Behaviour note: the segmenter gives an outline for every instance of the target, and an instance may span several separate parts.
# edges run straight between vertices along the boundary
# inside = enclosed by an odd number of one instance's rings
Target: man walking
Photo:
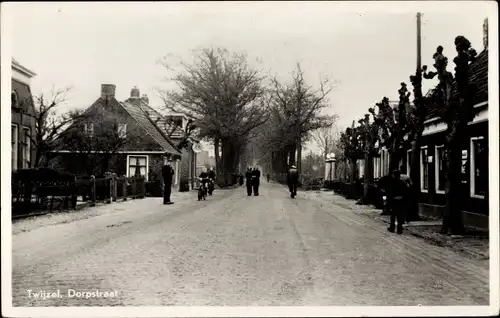
[[[252,173],[252,184],[253,188],[254,196],[258,196],[259,194],[259,190],[261,173],[259,169],[256,167],[255,167]]]
[[[250,196],[252,195],[252,178],[253,172],[251,167],[248,167],[248,168],[245,174],[246,184],[247,191],[247,195]]]
[[[170,160],[166,157],[165,158],[165,163],[163,167],[162,168],[162,174],[164,185],[164,193],[163,204],[171,204],[175,203],[170,200],[171,193],[171,189],[173,176],[174,174],[174,170],[172,167]]]
[[[292,198],[294,198],[297,194],[298,176],[298,172],[295,166],[293,165],[292,165],[289,170],[287,176],[287,182],[288,184],[291,197]]]
[[[391,210],[390,221],[390,225],[387,231],[394,232],[396,219],[397,219],[397,233],[402,235],[403,229],[405,203],[408,195],[409,189],[405,181],[401,180],[401,174],[399,170],[395,170],[392,174],[392,178],[389,182],[389,193],[388,197],[390,204]]]

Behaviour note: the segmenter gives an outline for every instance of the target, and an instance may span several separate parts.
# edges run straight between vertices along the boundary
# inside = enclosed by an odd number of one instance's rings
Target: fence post
[[[107,196],[109,197],[106,199],[106,203],[109,204],[111,203],[112,199],[112,177],[110,176],[106,177],[104,178],[105,183],[108,187]]]
[[[112,176],[112,201],[115,202],[117,201],[117,177],[116,173],[113,173]]]
[[[127,195],[128,197],[127,190],[127,185],[128,181],[126,177],[123,177],[124,181],[122,186],[123,192],[123,201],[127,201]]]
[[[90,178],[90,192],[91,201],[90,206],[95,206],[96,204],[96,179],[94,175],[93,174]]]
[[[141,180],[141,194],[142,198],[145,198],[146,196],[146,181],[145,177],[142,177]]]

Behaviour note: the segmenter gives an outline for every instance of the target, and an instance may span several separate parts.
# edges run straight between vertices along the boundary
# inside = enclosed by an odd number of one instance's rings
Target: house
[[[124,175],[128,177],[139,174],[144,176],[148,181],[161,180],[161,168],[163,164],[163,156],[167,155],[174,159],[181,159],[181,153],[170,139],[164,135],[141,108],[131,103],[118,101],[115,96],[116,86],[111,84],[101,84],[101,96],[96,99],[94,103],[84,111],[83,116],[74,122],[59,138],[57,150],[54,151],[57,155],[52,164],[57,165],[62,169],[78,175],[101,175],[108,171],[114,172],[120,176]]]
[[[35,109],[30,87],[32,78],[37,75],[35,73],[22,65],[12,58],[11,99],[11,169],[13,171],[19,169],[28,168],[32,168],[34,163],[33,161],[36,153],[31,138],[35,131]]]
[[[488,168],[488,53],[487,20],[485,20],[483,41],[484,49],[470,66],[471,82],[475,82],[479,86],[475,98],[475,107],[479,112],[468,125],[467,138],[463,141],[462,158],[462,200],[461,204],[464,223],[468,226],[487,229],[489,209],[488,198],[488,179],[489,175]],[[445,195],[445,174],[443,168],[443,159],[445,139],[445,133],[447,126],[436,114],[439,106],[428,108],[428,115],[422,137],[419,160],[420,169],[418,180],[412,180],[420,185],[420,192],[418,197],[420,214],[440,217],[445,207],[446,200]],[[375,158],[374,163],[375,178],[383,176],[388,174],[389,157],[386,150],[380,150],[381,158]],[[405,173],[409,171],[410,155],[411,149],[406,145],[406,157],[402,159],[402,164],[406,169]],[[456,94],[456,90],[452,91]]]
[[[170,140],[176,147],[185,136],[185,130],[188,124],[190,118],[186,115],[181,113],[175,113],[171,112],[166,115],[161,114],[149,105],[149,100],[146,94],[141,96],[139,88],[134,87],[131,91],[131,96],[123,103],[127,105],[133,105],[136,110],[140,110],[147,115],[149,120],[160,132],[164,137]],[[189,137],[186,147],[180,149],[181,156],[174,159],[174,167],[175,174],[174,181],[174,185],[179,187],[182,191],[195,188],[196,177],[197,147],[200,142],[193,137]]]

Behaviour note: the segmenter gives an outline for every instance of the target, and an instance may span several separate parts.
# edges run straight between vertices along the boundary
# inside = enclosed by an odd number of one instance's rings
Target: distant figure
[[[214,180],[215,180],[216,176],[216,174],[212,167],[210,167],[208,174],[208,178],[210,178]]]
[[[270,174],[268,173],[266,175],[268,183],[270,180]]]
[[[259,190],[261,173],[259,169],[256,167],[255,167],[252,172],[252,184],[254,195],[254,196],[258,196],[259,194]]]
[[[252,176],[253,172],[251,167],[248,167],[248,168],[245,174],[246,184],[248,197],[252,195]]]
[[[401,180],[401,174],[399,170],[394,170],[392,174],[392,179],[388,181],[388,197],[391,210],[390,225],[387,231],[394,232],[395,228],[395,222],[397,218],[397,233],[402,235],[403,229],[405,203],[408,197],[409,189],[405,181]]]
[[[164,185],[164,193],[163,204],[172,204],[175,202],[172,202],[170,197],[171,195],[171,191],[172,181],[174,173],[174,169],[173,169],[170,161],[166,156],[164,160],[164,165],[162,168],[162,174]]]
[[[292,165],[289,170],[287,176],[287,182],[288,184],[291,197],[292,198],[293,198],[297,195],[298,177],[298,172],[295,166],[293,165]]]
[[[244,176],[240,173],[238,177],[239,179],[239,184],[241,187],[244,183]]]

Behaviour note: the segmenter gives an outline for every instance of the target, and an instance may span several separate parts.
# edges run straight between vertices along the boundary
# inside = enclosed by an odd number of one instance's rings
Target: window
[[[19,107],[18,98],[16,91],[13,91],[11,94],[11,107],[15,107],[15,108]]]
[[[22,144],[22,168],[30,168],[31,164],[31,132],[30,128],[26,127],[23,127],[23,140],[21,144]]]
[[[84,133],[89,137],[93,137],[94,133],[94,124],[92,123],[85,123],[84,126]]]
[[[118,127],[118,134],[119,138],[125,139],[126,137],[127,129],[127,125],[125,124],[119,124]]]
[[[479,137],[475,137],[471,138],[471,147],[470,154],[471,152],[470,163],[470,191],[471,197],[484,198],[488,189],[488,157],[487,148],[488,146],[483,136]]]
[[[11,160],[12,168],[11,166],[12,171],[17,170],[18,156],[18,126],[12,123],[11,128]]]
[[[442,194],[445,193],[445,185],[446,179],[444,167],[445,159],[444,157],[445,153],[445,149],[443,145],[440,145],[435,147],[435,187],[436,193]]]
[[[131,176],[141,175],[148,179],[148,156],[133,156],[129,155],[128,158],[128,164],[127,177],[133,177]]]
[[[423,146],[425,147],[421,147],[420,166],[420,183],[421,191],[423,192],[427,192],[428,190],[428,155],[427,146]]]

